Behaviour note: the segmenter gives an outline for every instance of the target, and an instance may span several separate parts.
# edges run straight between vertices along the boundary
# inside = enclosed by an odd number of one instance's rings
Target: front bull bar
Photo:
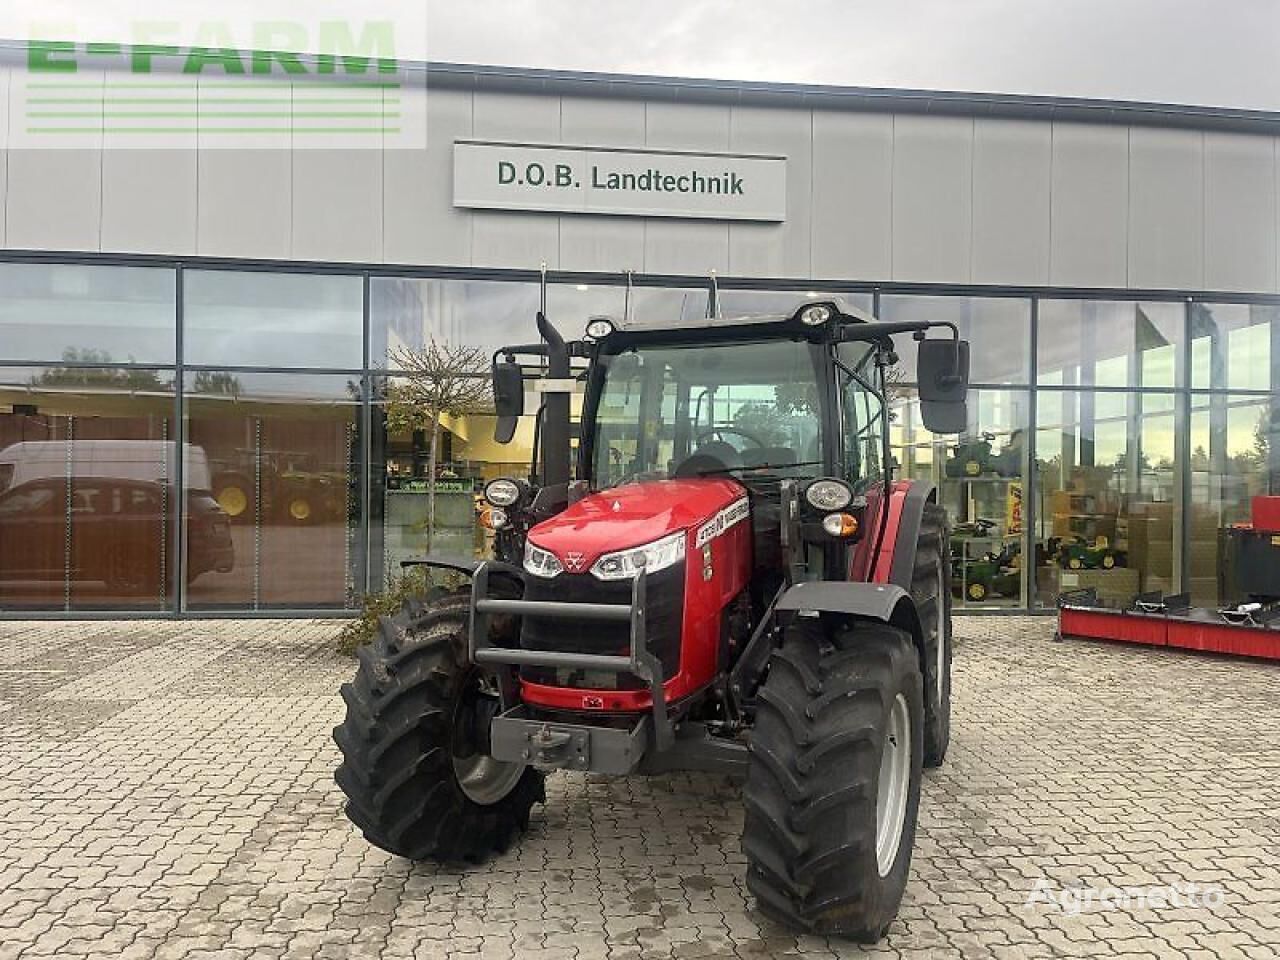
[[[643,568],[633,581],[630,605],[501,599],[489,596],[489,576],[492,568],[511,570],[505,563],[485,561],[473,573],[468,655],[471,663],[514,671],[521,666],[594,670],[634,676],[646,684],[651,696],[651,712],[630,730],[613,727],[545,721],[530,717],[525,707],[516,700],[514,675],[501,678],[504,712],[494,718],[490,731],[490,753],[498,760],[528,763],[540,768],[575,768],[607,773],[631,773],[643,759],[650,729],[657,751],[670,750],[676,737],[667,709],[661,661],[648,649],[646,622],[646,575]],[[490,618],[495,615],[534,616],[542,618],[602,622],[628,622],[630,626],[628,656],[503,648],[490,642]]]

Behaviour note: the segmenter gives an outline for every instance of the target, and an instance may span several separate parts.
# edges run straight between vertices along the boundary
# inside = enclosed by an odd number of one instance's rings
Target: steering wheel
[[[732,427],[716,427],[701,431],[696,436],[697,445],[702,446],[710,437],[724,443],[729,442],[724,439],[724,434],[732,434],[743,438],[756,448],[764,448],[768,445],[755,435],[741,429]]]

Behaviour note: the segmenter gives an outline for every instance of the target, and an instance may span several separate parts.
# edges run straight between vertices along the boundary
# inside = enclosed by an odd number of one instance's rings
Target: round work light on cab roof
[[[808,326],[819,326],[831,319],[834,311],[830,305],[823,303],[806,305],[799,312],[799,318],[802,323]]]
[[[601,340],[611,335],[614,331],[614,324],[609,319],[602,317],[598,317],[590,320],[586,327],[586,335],[593,340]]]

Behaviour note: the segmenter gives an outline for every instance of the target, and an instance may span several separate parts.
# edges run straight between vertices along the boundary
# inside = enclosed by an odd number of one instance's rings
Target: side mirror
[[[967,428],[967,394],[969,375],[970,346],[968,340],[946,339],[921,339],[918,344],[917,377],[922,419],[926,429],[936,433],[961,433]]]
[[[495,409],[497,416],[494,438],[496,442],[505,444],[512,441],[519,419],[524,414],[524,395],[523,372],[519,364],[512,361],[494,361],[492,373],[492,383]]]

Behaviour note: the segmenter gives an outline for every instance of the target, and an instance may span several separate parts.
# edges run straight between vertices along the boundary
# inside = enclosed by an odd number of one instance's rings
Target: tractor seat
[[[709,473],[726,471],[743,465],[742,457],[732,445],[722,441],[711,441],[699,447],[676,467],[673,476],[678,479],[683,478],[695,478]]]

